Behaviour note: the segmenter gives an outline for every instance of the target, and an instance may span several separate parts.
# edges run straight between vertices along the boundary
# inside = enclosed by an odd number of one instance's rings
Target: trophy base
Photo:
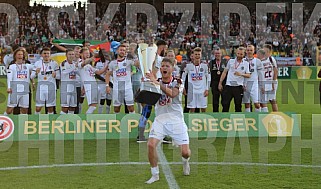
[[[155,105],[160,98],[161,96],[161,91],[160,86],[155,85],[149,82],[142,82],[140,89],[141,90],[137,92],[135,99],[136,102],[151,105]]]

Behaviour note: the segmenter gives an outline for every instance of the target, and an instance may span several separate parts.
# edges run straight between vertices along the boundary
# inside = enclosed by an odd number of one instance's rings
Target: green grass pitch
[[[143,184],[150,176],[147,154],[146,143],[138,144],[133,139],[127,140],[117,140],[95,141],[96,140],[75,141],[14,142],[7,146],[0,142],[0,168],[1,188],[138,188],[170,188],[160,165],[160,181],[150,185]],[[297,149],[293,145],[291,137],[286,137],[284,146],[279,150],[268,153],[267,163],[260,160],[260,153],[263,147],[259,145],[261,138],[250,138],[244,140],[249,141],[249,151],[242,151],[242,139],[232,140],[228,138],[205,139],[191,139],[191,148],[192,152],[191,163],[191,176],[182,176],[182,165],[178,164],[181,160],[179,154],[179,149],[166,144],[162,146],[165,155],[178,185],[182,188],[321,188],[320,176],[321,164],[312,165],[312,149],[302,149],[300,161],[303,166],[299,167],[293,167],[293,149]],[[318,85],[320,81],[314,80],[305,81],[291,80],[279,80],[278,97],[279,111],[301,113],[301,134],[303,139],[311,140],[312,134],[312,114],[318,114],[320,111]],[[4,112],[6,105],[6,79],[0,78],[0,113]],[[57,164],[57,167],[31,167],[29,166],[49,165]],[[41,146],[41,149],[31,148],[27,151],[25,149],[29,146]],[[269,143],[280,142],[273,138],[268,138]],[[210,101],[208,111],[212,111]],[[69,164],[78,165],[80,166],[69,166]],[[57,107],[58,113],[61,108]],[[82,109],[86,110],[87,106]],[[230,164],[226,163],[237,162]]]

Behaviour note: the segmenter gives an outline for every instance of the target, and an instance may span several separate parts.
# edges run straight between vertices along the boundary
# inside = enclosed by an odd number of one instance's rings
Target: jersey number
[[[271,75],[272,71],[266,71],[265,74],[265,78],[271,78],[272,76]]]

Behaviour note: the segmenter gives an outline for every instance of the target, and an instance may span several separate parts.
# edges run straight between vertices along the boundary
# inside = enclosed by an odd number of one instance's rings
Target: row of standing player
[[[242,110],[242,103],[245,104],[245,112],[251,112],[250,106],[253,101],[256,112],[268,112],[267,103],[271,102],[273,111],[278,111],[276,100],[276,93],[278,84],[277,79],[278,70],[276,61],[271,55],[272,45],[266,45],[261,49],[257,50],[257,58],[254,57],[255,48],[253,45],[249,45],[245,48],[237,48],[237,55],[236,59],[232,59],[227,62],[225,61],[222,65],[226,64],[224,70],[220,69],[216,72],[218,73],[222,71],[221,75],[217,74],[217,78],[215,75],[216,70],[214,64],[217,65],[218,61],[216,60],[212,61],[212,74],[216,79],[212,82],[213,100],[213,110],[218,111],[218,99],[220,95],[222,99],[223,112],[229,112],[230,104],[231,101],[234,97],[235,111],[240,113]],[[220,57],[220,49],[215,50],[216,57]],[[224,61],[220,59],[222,63]]]
[[[67,113],[73,113],[76,106],[71,94],[74,87],[67,82],[74,80],[78,80],[76,87],[78,92],[81,85],[79,81],[82,80],[83,94],[87,93],[87,99],[89,107],[86,113],[92,113],[99,101],[107,99],[106,113],[109,113],[112,98],[109,83],[105,86],[103,82],[96,83],[95,74],[101,74],[105,72],[116,80],[114,90],[114,105],[116,114],[120,111],[121,102],[127,101],[128,109],[134,113],[133,96],[139,85],[131,83],[131,67],[134,61],[124,58],[127,54],[127,48],[124,44],[121,48],[118,48],[117,61],[111,62],[110,71],[107,70],[107,62],[102,62],[96,61],[94,66],[90,64],[95,60],[82,61],[88,59],[90,55],[89,50],[84,50],[79,47],[71,51],[66,52],[67,58],[61,65],[60,72],[55,72],[58,66],[56,62],[50,60],[50,50],[46,49],[41,52],[42,60],[35,64],[35,74],[31,74],[31,78],[38,74],[38,88],[39,92],[36,99],[36,113],[38,115],[45,102],[49,109],[49,113],[53,112],[51,107],[55,107],[55,100],[49,101],[51,99],[55,99],[56,87],[54,81],[57,75],[61,75],[62,87],[61,99],[62,109],[62,114]],[[253,57],[254,53],[254,47],[250,45],[246,49],[247,56],[243,60],[244,52],[239,55],[239,58],[242,62],[238,63],[233,59],[228,62],[221,58],[221,53],[219,49],[214,50],[215,59],[208,65],[201,63],[201,48],[196,48],[193,52],[193,64],[187,64],[184,70],[182,78],[188,77],[184,81],[190,83],[190,89],[183,92],[187,95],[187,107],[193,113],[196,108],[200,108],[204,112],[207,107],[207,99],[209,87],[211,85],[213,96],[213,113],[218,111],[219,98],[222,94],[222,100],[223,112],[228,112],[231,99],[235,97],[236,111],[241,111],[241,100],[244,92],[243,102],[246,106],[245,110],[249,112],[249,104],[251,99],[254,103],[256,111],[260,111],[260,101],[263,111],[267,111],[265,103],[267,97],[272,103],[273,111],[277,109],[275,98],[277,83],[276,76],[277,76],[275,59],[267,54],[271,52],[269,44],[265,46],[264,50],[267,55],[268,59],[272,63],[272,68],[265,68],[270,70],[265,71],[264,79],[270,80],[272,76],[275,82],[272,92],[268,92],[269,95],[261,95],[264,90],[258,88],[259,71],[262,67],[262,62],[258,59]],[[24,66],[19,69],[18,63],[9,70],[8,83],[17,76],[16,81],[26,80],[28,76],[27,72],[23,69],[31,66]],[[162,58],[166,43],[158,43],[158,63]],[[242,76],[232,77],[235,72],[239,67],[243,73],[249,68],[250,77],[246,74]],[[221,83],[226,85],[225,90],[219,90],[219,81],[224,76]],[[48,85],[41,86],[42,82],[51,82],[53,87],[49,86],[52,92],[49,92]],[[233,73],[228,75],[228,80],[227,85],[225,77],[229,67]],[[9,114],[12,107],[15,103],[8,100]],[[176,77],[179,77],[179,68],[174,71]],[[78,65],[80,65],[79,73],[82,77],[77,76]],[[137,55],[133,54],[133,60],[137,61]],[[10,74],[10,70],[15,70],[16,74]],[[24,99],[20,105],[26,107]],[[172,52],[167,55],[175,57],[175,54]],[[249,66],[245,66],[242,61],[247,62]],[[8,88],[8,92],[11,93],[11,88]],[[105,79],[110,81],[110,76]],[[133,91],[132,86],[136,86]],[[236,86],[236,89],[230,89]],[[265,97],[263,100],[259,97]],[[99,113],[103,110],[100,108]],[[149,110],[151,106],[147,106]],[[107,97],[105,92],[106,87]],[[82,106],[80,103],[80,110]]]
[[[242,103],[245,104],[245,111],[250,112],[250,105],[252,101],[254,103],[256,112],[267,112],[267,101],[271,101],[272,105],[273,111],[277,111],[276,97],[277,83],[277,65],[275,59],[270,56],[271,52],[271,45],[265,45],[263,49],[258,50],[258,58],[253,57],[255,50],[253,45],[250,45],[245,48],[239,48],[237,51],[237,57],[228,61],[222,58],[221,50],[218,48],[213,51],[215,58],[209,64],[201,63],[201,49],[196,47],[193,51],[193,59],[191,63],[186,65],[182,77],[185,83],[188,82],[189,89],[184,91],[185,95],[187,95],[187,108],[189,108],[191,112],[195,112],[195,108],[200,108],[202,112],[206,112],[207,104],[208,91],[211,86],[212,95],[213,112],[219,112],[219,101],[221,96],[222,112],[229,112],[230,102],[234,96],[235,110],[237,112],[241,112],[242,107]]]
[[[17,49],[14,53],[14,60],[12,65],[8,69],[7,82],[8,80],[8,92],[9,94],[7,108],[5,114],[11,114],[14,107],[19,106],[21,109],[21,113],[25,114],[30,102],[27,98],[30,96],[29,91],[25,86],[32,82],[33,88],[36,88],[33,78],[38,77],[38,82],[36,96],[36,110],[35,114],[39,114],[42,107],[46,105],[50,114],[53,114],[56,103],[56,91],[57,87],[55,82],[56,78],[61,80],[61,93],[60,97],[62,109],[61,114],[80,112],[82,111],[82,105],[84,97],[86,96],[89,107],[86,113],[93,113],[99,100],[101,105],[107,100],[106,113],[109,113],[112,98],[114,102],[115,113],[119,113],[122,102],[126,102],[127,108],[132,114],[134,111],[133,100],[133,95],[138,89],[140,85],[140,69],[137,69],[136,79],[131,79],[133,65],[139,67],[137,56],[135,52],[137,45],[131,51],[131,59],[127,58],[128,54],[126,45],[120,45],[117,50],[117,56],[116,60],[110,62],[98,60],[93,64],[95,56],[90,58],[91,55],[89,49],[76,46],[73,50],[64,49],[67,59],[62,62],[60,66],[54,61],[50,60],[50,49],[46,48],[42,49],[41,54],[42,59],[33,65],[25,64],[26,60],[21,49]],[[96,81],[96,75],[101,75],[100,78],[103,77],[103,81]],[[111,97],[110,82],[113,87],[114,98]],[[167,54],[175,58],[174,51]],[[114,82],[108,80],[112,76]],[[179,73],[177,67],[176,65],[176,72]],[[98,112],[102,113],[101,107]],[[77,111],[77,106],[80,109]]]
[[[221,76],[226,75],[224,71],[233,59],[228,62],[222,58],[220,49],[214,50],[215,60],[211,61],[209,72],[206,64],[200,64],[201,49],[196,48],[193,54],[193,64],[187,64],[182,77],[187,78],[186,82],[190,83],[190,90],[186,90],[184,92],[188,91],[187,100],[187,106],[193,113],[196,107],[205,112],[207,105],[207,98],[209,86],[211,86],[213,95],[213,112],[218,112],[219,100],[221,95],[228,98],[222,98],[223,112],[229,112],[229,104],[233,95],[228,95],[233,93],[230,88],[233,82],[239,86],[243,86],[244,92],[243,102],[246,106],[245,110],[249,111],[249,104],[250,98],[254,103],[256,111],[260,111],[260,102],[262,102],[262,111],[267,111],[264,101],[259,97],[268,97],[272,104],[273,111],[277,111],[277,106],[275,96],[277,85],[276,63],[274,58],[269,55],[271,48],[269,45],[265,45],[264,50],[268,59],[272,64],[272,68],[265,68],[270,70],[265,71],[264,77],[269,80],[272,76],[275,83],[273,86],[273,92],[268,92],[270,95],[259,95],[264,90],[258,90],[258,70],[262,68],[261,61],[253,57],[254,53],[254,46],[248,46],[246,50],[247,57],[244,60],[249,63],[249,71],[252,73],[250,78],[243,81],[243,75],[238,78],[229,78],[236,81],[229,82],[223,91],[218,90]],[[57,64],[49,59],[50,55],[50,50],[46,49],[41,52],[42,58],[41,62],[35,64],[35,74],[30,77],[38,76],[38,83],[49,81],[53,84],[52,93],[46,89],[47,85],[38,87],[39,91],[37,95],[36,114],[40,112],[41,108],[48,99],[55,99],[55,91],[56,87],[54,81],[57,73],[62,75],[62,81],[78,80],[76,88],[78,93],[81,89],[80,78],[73,69],[77,69],[79,62],[89,57],[89,50],[80,53],[81,49],[79,46],[72,51],[65,52],[68,58],[61,64],[60,73],[56,72]],[[92,84],[97,82],[93,75],[105,71],[107,67],[106,63],[96,62],[93,68],[90,64],[93,60],[83,63],[84,67],[81,72],[83,76],[83,94],[87,93],[89,108],[86,113],[93,113],[100,98],[100,104],[103,104],[105,99],[107,100],[106,113],[109,113],[111,102],[111,91],[107,89],[107,97],[104,89],[110,87],[99,81],[97,85]],[[70,86],[62,85],[62,93],[61,97],[62,107],[62,114],[67,113],[73,113],[75,108],[75,103],[71,97],[64,93],[70,94]],[[8,85],[12,79],[17,82],[27,80],[28,74],[25,70],[31,66],[19,66],[17,61],[16,66],[12,66],[9,71]],[[133,86],[133,93],[119,94],[116,86],[114,90],[118,97],[125,96],[124,101],[129,101],[128,107],[133,113],[133,95],[139,88],[139,82],[132,85],[130,77],[127,77],[126,84],[123,91],[130,91],[127,86]],[[131,66],[122,70],[119,61],[125,57],[126,52],[123,50],[118,55],[118,63],[114,66],[116,74],[116,80],[120,75],[127,76],[126,70],[131,70]],[[158,63],[162,58],[166,45],[165,41],[158,43]],[[240,96],[243,97],[243,89],[238,90],[234,89],[234,92],[241,95],[236,95],[236,111],[240,111]],[[16,98],[8,100],[8,113],[12,113],[12,106],[19,103],[14,101]],[[121,99],[113,98],[119,102],[114,102],[116,114],[119,110]],[[53,112],[51,107],[55,107],[55,100],[46,104],[49,108],[49,113]],[[26,108],[26,104],[24,99],[28,95],[25,95],[20,105]],[[177,65],[173,75],[179,77]],[[168,52],[168,56],[176,57],[174,52]],[[235,68],[240,67],[243,72],[244,65],[240,63]],[[8,87],[8,92],[11,93],[13,87]],[[16,74],[9,74],[11,70],[15,70]],[[137,55],[133,54],[134,60],[137,60]],[[222,84],[226,83],[226,79],[222,79]],[[102,113],[101,105],[98,113]],[[80,113],[81,111],[82,103],[80,103]],[[17,56],[22,56],[20,51]],[[121,80],[118,83],[126,82]],[[241,58],[245,54],[240,54]],[[114,75],[111,71],[109,75]],[[96,89],[99,91],[93,93]],[[83,55],[81,59],[79,55]],[[128,76],[132,74],[128,72]],[[83,102],[83,98],[79,101]],[[151,106],[147,106],[149,110]],[[75,65],[74,68],[70,65]]]
[[[29,86],[31,81],[33,89],[37,88],[36,92],[36,109],[35,114],[40,114],[41,109],[46,105],[49,114],[53,114],[56,103],[56,89],[57,91],[56,79],[61,79],[61,97],[62,113],[67,110],[69,113],[73,113],[76,106],[77,97],[76,88],[83,86],[85,89],[85,81],[91,82],[93,74],[101,74],[106,71],[107,67],[102,70],[92,69],[85,67],[93,61],[89,57],[89,50],[85,48],[81,49],[80,47],[73,50],[66,51],[67,58],[60,66],[54,61],[50,59],[51,50],[48,48],[43,48],[41,51],[41,60],[37,61],[34,65],[29,64],[25,64],[26,60],[25,61],[24,51],[20,48],[15,51],[13,55],[13,64],[11,64],[7,70],[7,85],[8,87],[7,92],[9,93],[8,97],[6,114],[12,113],[14,107],[20,107],[21,113],[26,114],[29,107]],[[38,77],[37,87],[35,85],[34,78]],[[79,53],[77,58],[75,51]],[[92,99],[88,99],[91,104]],[[78,72],[78,67],[80,68]]]

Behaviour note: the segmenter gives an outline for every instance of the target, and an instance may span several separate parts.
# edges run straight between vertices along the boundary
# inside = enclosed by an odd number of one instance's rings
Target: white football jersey
[[[133,69],[130,67],[134,65],[134,61],[126,59],[122,59],[124,60],[114,60],[109,63],[109,71],[112,71],[113,75],[113,80],[114,88],[123,89],[125,90],[132,89],[131,74],[132,70]]]
[[[271,91],[272,89],[273,76],[274,72],[273,65],[270,61],[269,58],[267,59],[262,60],[263,70],[262,68],[262,73],[263,77],[262,78],[261,85],[263,85],[264,90],[267,91]]]
[[[245,78],[245,83],[247,83],[249,81],[256,82],[257,84],[258,80],[258,74],[259,70],[263,69],[262,63],[259,59],[255,58],[250,59],[248,58],[244,58],[244,61],[247,61],[249,64],[249,70],[251,73],[251,77],[249,78]]]
[[[155,119],[160,122],[165,122],[172,121],[173,123],[178,122],[184,121],[183,111],[182,104],[181,102],[182,98],[183,85],[180,84],[182,83],[180,79],[172,78],[172,81],[169,83],[164,83],[160,78],[159,80],[161,84],[165,84],[167,87],[172,88],[178,88],[179,90],[179,94],[174,98],[172,98],[168,96],[162,91],[162,95],[158,102],[156,103],[155,108],[155,113],[156,117]]]
[[[61,74],[61,81],[75,81],[76,83],[77,79],[78,69],[75,64],[74,62],[70,63],[66,62],[68,61],[66,60],[62,62],[60,66]]]
[[[273,56],[270,56],[268,59],[271,63],[273,67],[273,68],[277,68],[277,62]],[[278,74],[278,73],[275,73]],[[276,77],[276,78],[278,78]],[[274,74],[274,73],[273,74]],[[277,79],[276,80],[277,80]]]
[[[18,83],[21,82],[26,82],[29,86],[30,81],[30,77],[33,66],[28,64],[13,64],[11,65],[10,65],[7,71],[7,84],[8,88],[12,88],[17,87],[17,92],[22,92],[27,89],[24,88],[25,85],[21,84]],[[15,86],[12,86],[13,85]]]
[[[106,62],[101,62],[101,60],[97,61],[99,62],[96,62],[95,68],[98,70],[104,69],[108,64],[107,60]],[[97,80],[99,84],[101,84],[106,83],[102,81],[98,79],[99,80]],[[100,75],[101,77],[105,78],[106,73],[104,73]]]
[[[227,79],[226,84],[228,86],[243,86],[244,84],[244,77],[242,76],[237,76],[236,77],[235,72],[243,73],[241,74],[250,73],[249,68],[249,63],[246,61],[242,59],[242,60],[239,64],[236,59],[230,59],[228,63],[227,62],[227,66],[225,69],[229,70],[228,71]]]
[[[56,76],[59,69],[58,63],[52,60],[48,61],[50,62],[45,62],[42,60],[38,60],[40,61],[35,62],[33,72],[36,73],[36,71],[39,67],[40,68],[40,72],[37,74],[38,78],[38,84],[45,81],[45,82],[49,82],[53,84],[56,88],[56,77],[55,79],[52,75],[53,72],[56,72]]]
[[[207,64],[204,64],[202,63],[197,66],[196,66],[193,64],[187,64],[185,70],[185,74],[187,74],[188,75],[189,91],[192,86],[193,92],[195,94],[200,94],[204,93],[205,90],[208,90],[208,86],[209,76],[208,68]]]
[[[96,81],[95,74],[95,72],[98,70],[91,65],[92,64],[86,64],[83,68],[81,65],[83,60],[81,61],[80,61],[78,66],[79,70],[79,72],[82,83],[90,81]]]

